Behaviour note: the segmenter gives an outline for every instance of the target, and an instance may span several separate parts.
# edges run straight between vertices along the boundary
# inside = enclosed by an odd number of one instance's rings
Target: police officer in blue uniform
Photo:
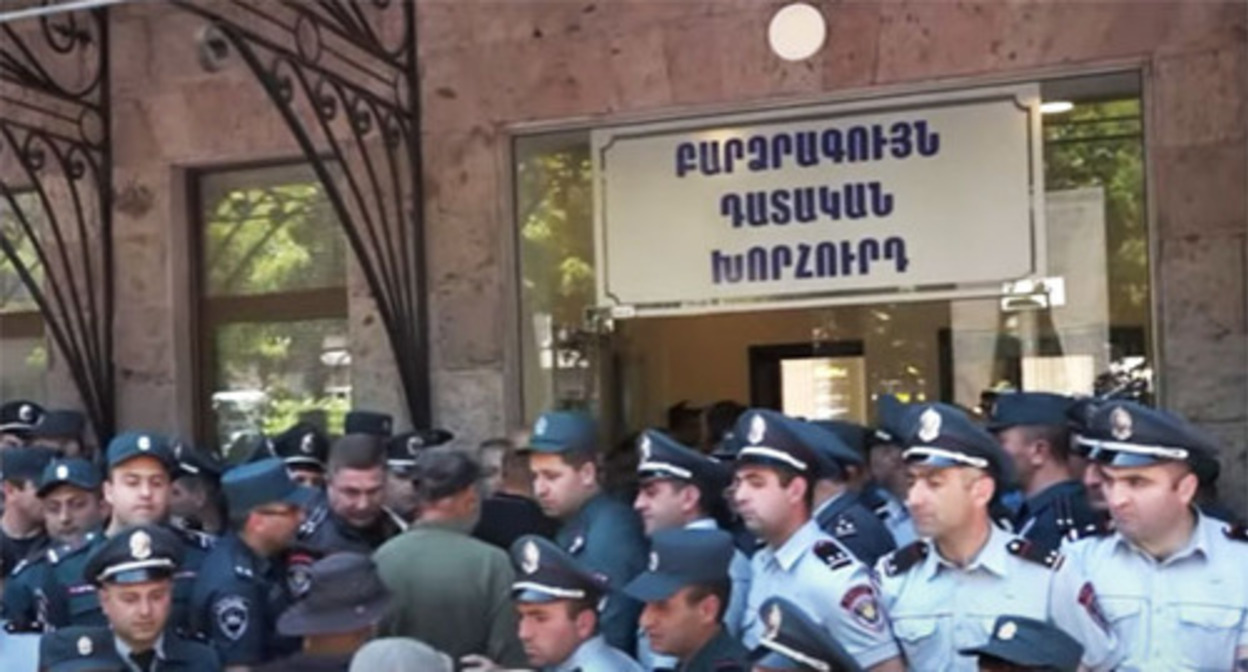
[[[310,491],[297,485],[290,477],[281,459],[272,458],[232,468],[223,476],[222,483],[235,530],[221,538],[203,564],[191,603],[193,627],[209,640],[226,666],[254,666],[288,655],[298,648],[298,640],[278,637],[275,622],[292,599],[287,587],[285,567],[280,563],[281,553],[292,544],[302,517],[302,509],[309,501]]]
[[[789,671],[794,670],[812,672],[862,672],[862,668],[837,640],[824,628],[793,602],[783,598],[774,597],[762,602],[759,619],[765,626],[757,647],[751,653],[755,672]]]
[[[752,559],[752,579],[747,605],[744,644],[756,647],[766,627],[758,617],[762,603],[770,597],[785,597],[809,612],[823,627],[836,634],[860,665],[873,670],[902,670],[898,647],[889,633],[886,615],[880,608],[869,568],[854,557],[840,542],[822,532],[811,516],[814,484],[820,476],[821,460],[792,430],[795,421],[773,411],[754,409],[742,414],[735,433],[745,441],[736,459],[733,493],[734,505],[748,528],[765,543]]]
[[[1218,446],[1178,416],[1123,400],[1100,404],[1077,440],[1090,447],[1089,455],[1101,472],[1114,529],[1065,546],[1070,562],[1084,569],[1100,593],[1103,617],[1123,643],[1126,653],[1123,670],[1159,669],[1240,670],[1248,668],[1248,530],[1212,519],[1193,505],[1202,477],[1216,471]]]
[[[419,455],[425,450],[449,443],[455,438],[451,432],[439,429],[409,431],[392,437],[386,441],[386,482],[385,507],[409,524],[417,518],[419,502],[410,475]]]
[[[917,537],[912,520],[904,504],[906,492],[906,481],[901,442],[910,406],[903,403],[894,396],[886,394],[879,397],[877,404],[877,423],[867,441],[868,465],[875,488],[864,488],[860,498],[865,506],[880,518],[893,536],[896,545],[900,547],[913,542]]]
[[[325,491],[318,493],[308,508],[308,516],[299,531],[299,544],[322,555],[338,551],[350,551],[369,555],[387,541],[405,530],[408,523],[385,505],[387,471],[384,439],[376,434],[354,433],[339,438],[331,449]],[[380,425],[371,429],[380,432]],[[357,426],[364,421],[356,420]]]
[[[196,531],[216,537],[226,531],[228,516],[220,489],[220,479],[225,469],[223,462],[214,455],[183,441],[173,443],[173,452],[176,464],[170,496],[171,523],[176,527]]]
[[[1001,483],[1009,480],[1007,459],[995,439],[957,408],[942,404],[923,404],[911,416],[904,455],[912,482],[907,502],[922,538],[882,559],[876,569],[880,590],[895,633],[913,670],[969,671],[976,669],[975,659],[955,653],[990,639],[990,625],[1001,614],[1048,620],[1077,638],[1085,649],[1083,664],[1090,670],[1112,670],[1121,657],[1114,637],[1100,615],[1095,586],[1057,552],[1037,546],[996,526],[988,511]]]
[[[588,415],[570,410],[544,413],[535,423],[527,449],[530,455],[530,468],[534,475],[534,493],[544,512],[562,522],[556,537],[556,543],[592,570],[605,574],[613,585],[623,586],[645,567],[647,545],[639,519],[632,509],[603,492],[599,481],[597,424]],[[600,626],[608,644],[631,655],[634,650],[640,604],[622,594],[610,598],[601,614]]]
[[[72,548],[49,549],[46,560],[50,565],[46,577],[36,592],[40,613],[46,617],[46,625],[57,628],[72,625],[104,625],[106,620],[98,602],[94,584],[84,579],[83,570],[89,558],[108,538],[134,525],[158,524],[167,526],[182,546],[182,559],[173,584],[173,623],[180,628],[188,623],[188,610],[191,593],[199,567],[214,541],[210,536],[167,525],[171,477],[176,467],[169,440],[159,434],[143,432],[125,432],[110,441],[106,456],[108,471],[103,488],[104,496],[111,508],[111,518],[103,534],[93,535],[82,544]]]
[[[1057,548],[1065,538],[1073,532],[1098,522],[1098,517],[1089,505],[1084,486],[1071,472],[1069,464],[1070,446],[1069,413],[1073,400],[1062,395],[1040,392],[1014,392],[999,394],[986,427],[994,433],[1011,461],[1025,499],[1013,519],[1014,528],[1020,536],[1043,547]]]
[[[639,620],[650,646],[660,654],[673,657],[677,663],[670,667],[685,672],[745,672],[748,652],[727,630],[722,621],[727,608],[730,591],[729,567],[735,552],[732,535],[717,529],[674,528],[659,531],[651,536],[651,548],[647,570],[624,587],[624,593],[646,604]]]
[[[995,622],[991,639],[987,643],[959,651],[959,654],[978,657],[980,671],[993,672],[1033,671],[1042,672],[1078,672],[1084,648],[1071,636],[1049,623],[1033,619],[1013,616],[1001,616]]]
[[[814,498],[815,504],[814,517],[821,530],[835,538],[867,566],[873,566],[880,557],[896,549],[896,544],[890,532],[881,519],[863,505],[849,484],[849,469],[863,466],[862,455],[844,443],[838,435],[824,426],[812,422],[792,420],[793,431],[822,461],[820,476],[815,485]]]
[[[44,672],[128,672],[130,668],[118,657],[112,632],[108,627],[92,626],[72,626],[39,636],[37,669]]]
[[[329,438],[316,426],[306,422],[299,422],[280,433],[271,442],[273,455],[283,460],[295,481],[303,486],[316,489],[323,488],[325,483],[325,474],[330,446]]]
[[[7,449],[0,453],[0,475],[3,479],[6,503],[0,522],[0,569],[4,576],[12,572],[19,562],[47,547],[48,540],[43,523],[43,510],[37,495],[39,483],[45,467],[56,457],[52,450],[31,446],[22,446]]]
[[[167,527],[158,525],[140,525],[120,532],[110,537],[91,557],[84,568],[84,576],[97,587],[98,596],[112,633],[113,647],[119,659],[136,672],[219,672],[221,666],[214,651],[204,643],[185,637],[169,625],[172,606],[172,585],[182,559],[182,540]]]

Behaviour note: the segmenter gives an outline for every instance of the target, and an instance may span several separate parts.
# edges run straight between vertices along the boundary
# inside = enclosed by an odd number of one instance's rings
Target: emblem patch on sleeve
[[[851,588],[846,592],[841,601],[841,606],[848,611],[856,622],[864,627],[877,632],[882,629],[884,621],[875,591],[870,585],[858,585]]]
[[[247,632],[250,618],[250,608],[247,600],[239,596],[232,595],[217,600],[213,606],[213,612],[218,630],[227,638],[232,641],[238,641]]]
[[[1108,634],[1111,630],[1107,619],[1101,607],[1093,586],[1090,582],[1085,582],[1079,591],[1078,600],[1095,624],[1103,631]]]

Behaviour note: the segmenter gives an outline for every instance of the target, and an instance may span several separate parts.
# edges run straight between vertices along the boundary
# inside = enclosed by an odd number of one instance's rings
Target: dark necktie
[[[132,652],[129,657],[138,668],[141,672],[152,672],[155,655],[155,649],[150,649],[143,652]]]

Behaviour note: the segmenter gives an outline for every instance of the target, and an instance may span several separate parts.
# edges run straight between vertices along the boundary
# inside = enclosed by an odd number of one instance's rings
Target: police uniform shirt
[[[758,616],[762,605],[769,597],[778,596],[792,601],[833,634],[863,667],[868,667],[901,655],[889,631],[886,617],[880,607],[869,569],[840,544],[820,531],[815,521],[810,520],[800,528],[779,548],[763,547],[752,558],[752,579],[747,606],[744,641],[748,649],[756,647],[766,627]]]
[[[0,528],[0,566],[3,570],[5,576],[11,575],[14,568],[23,561],[44,551],[49,543],[49,538],[41,529],[36,533],[27,537],[17,538],[9,535]]]
[[[677,672],[745,672],[749,670],[749,653],[742,644],[722,628],[719,633],[677,668]]]
[[[571,656],[560,664],[543,668],[543,672],[643,672],[643,668],[635,661],[620,651],[608,645],[603,635],[597,635],[585,641],[573,652]]]
[[[560,529],[556,536],[556,543],[588,568],[606,575],[612,587],[624,586],[645,568],[648,547],[639,518],[631,508],[605,494],[599,494],[588,501],[573,518]],[[610,645],[629,654],[636,650],[636,630],[642,604],[620,594],[611,594],[600,614],[600,630]]]
[[[908,510],[902,502],[890,492],[879,486],[874,486],[859,495],[860,501],[879,518],[890,533],[897,548],[903,547],[915,541],[919,538]]]
[[[822,531],[838,540],[862,562],[868,566],[874,566],[878,559],[896,549],[896,544],[890,532],[880,519],[862,505],[853,493],[847,491],[838,494],[819,505],[812,515]]]
[[[221,539],[202,565],[191,603],[193,629],[205,637],[220,656],[223,665],[255,665],[289,655],[298,649],[300,640],[278,636],[276,629],[277,619],[290,602],[284,569],[280,564],[259,557],[235,534],[229,534]]]
[[[89,533],[76,545],[60,545],[48,548],[39,553],[24,560],[14,567],[9,579],[4,583],[3,607],[0,611],[0,617],[9,621],[11,627],[19,631],[42,631],[49,623],[49,609],[48,598],[52,568],[62,557],[95,540],[101,534],[98,530]]]
[[[324,493],[319,493],[316,501],[307,508],[310,512],[299,530],[298,538],[303,546],[314,549],[324,555],[335,552],[347,551],[370,555],[387,541],[405,531],[407,526],[398,516],[385,507],[381,509],[378,519],[370,526],[363,528],[352,526],[333,512]]]
[[[1126,658],[1120,670],[1234,670],[1236,648],[1248,647],[1248,537],[1241,528],[1231,528],[1198,513],[1191,539],[1183,549],[1161,562],[1137,548],[1119,533],[1080,540],[1065,547],[1069,562],[1079,565],[1095,584],[1104,615],[1122,643]]]
[[[1096,589],[1078,573],[1077,567],[1055,553],[1030,544],[992,525],[988,541],[973,562],[961,569],[942,559],[931,542],[919,541],[883,558],[876,568],[883,605],[912,670],[977,671],[976,658],[958,654],[958,650],[978,646],[991,638],[996,618],[1007,614],[1051,622],[1077,639],[1085,648],[1083,663],[1093,670],[1111,670],[1121,656],[1098,607]]]
[[[1024,502],[1015,518],[1015,527],[1019,535],[1045,548],[1058,548],[1068,535],[1097,524],[1101,519],[1089,505],[1085,488],[1079,481],[1067,480],[1052,485]]]
[[[203,643],[182,637],[167,631],[158,639],[153,648],[153,655],[150,672],[218,672],[223,668],[214,649]],[[119,657],[131,672],[144,672],[130,655],[132,651],[121,639],[113,639]]]

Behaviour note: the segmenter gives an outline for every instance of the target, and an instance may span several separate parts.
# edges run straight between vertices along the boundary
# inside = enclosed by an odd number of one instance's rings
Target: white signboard
[[[592,134],[599,303],[620,315],[791,307],[797,303],[862,303],[965,294],[999,294],[1001,283],[1044,274],[1043,195],[1038,86],[1029,85],[784,110],[763,113],[601,129]]]

